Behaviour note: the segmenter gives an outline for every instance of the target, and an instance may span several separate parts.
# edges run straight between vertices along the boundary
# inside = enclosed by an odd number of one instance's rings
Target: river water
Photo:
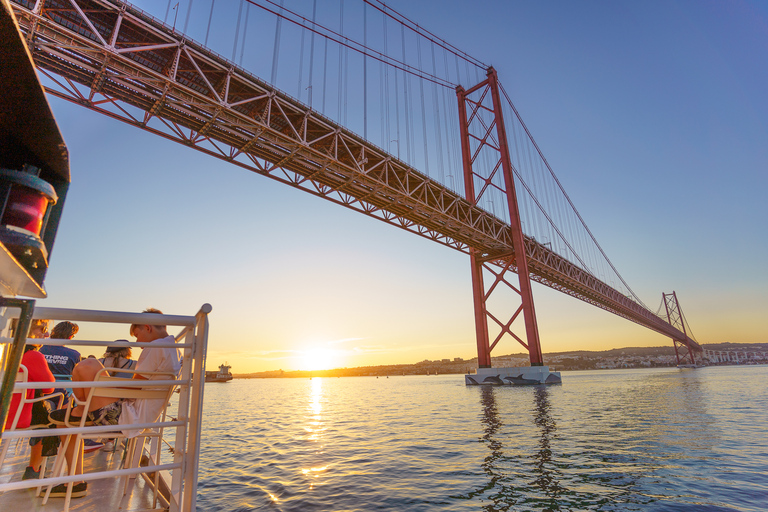
[[[198,511],[274,510],[279,511],[464,511],[587,510],[626,511],[768,511],[768,365],[687,370],[669,369],[563,372],[563,384],[546,387],[466,387],[462,375],[339,378],[234,380],[228,384],[206,384]]]

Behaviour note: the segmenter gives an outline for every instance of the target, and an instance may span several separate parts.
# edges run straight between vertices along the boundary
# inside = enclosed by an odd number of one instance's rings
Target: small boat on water
[[[205,382],[227,382],[233,379],[233,377],[229,370],[232,368],[225,363],[219,366],[219,371],[205,371]]]

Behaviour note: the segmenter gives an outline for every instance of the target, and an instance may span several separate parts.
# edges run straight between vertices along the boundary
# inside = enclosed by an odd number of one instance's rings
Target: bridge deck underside
[[[47,88],[55,95],[337,203],[464,252],[477,248],[488,262],[503,265],[515,257],[509,225],[372,144],[254,76],[141,11],[118,2],[103,0],[79,0],[79,11],[67,0],[47,0],[39,13],[32,13],[35,1],[12,0],[37,66],[58,85]],[[533,280],[698,348],[698,344],[658,316],[528,236],[525,247]]]

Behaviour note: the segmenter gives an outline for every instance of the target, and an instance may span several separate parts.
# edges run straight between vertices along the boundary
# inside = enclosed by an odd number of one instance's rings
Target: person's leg
[[[96,359],[90,358],[82,361],[75,366],[72,373],[72,381],[93,381],[99,371],[105,367]],[[98,409],[118,400],[114,398],[102,397],[97,397],[92,399],[91,403],[89,407],[89,412]],[[85,388],[74,388],[73,391],[78,401],[83,402],[87,399],[89,389]],[[78,406],[73,409],[72,414],[79,417],[83,415],[83,406]]]
[[[29,464],[36,472],[40,472],[42,461],[42,441],[41,441],[31,447],[30,461]]]
[[[93,381],[99,371],[103,369],[103,365],[96,359],[89,358],[82,361],[75,366],[72,373],[72,381]],[[65,458],[68,468],[74,468],[74,474],[82,474],[83,462],[83,450],[82,443],[75,443],[76,436],[68,436],[70,440],[66,444]],[[93,411],[116,401],[118,399],[97,397],[92,400],[89,406],[89,411]],[[80,418],[85,413],[83,405],[78,405],[72,409],[70,417],[70,423],[76,423],[77,420],[71,417]],[[89,390],[88,388],[73,388],[73,391],[78,401],[84,402],[87,398]],[[66,442],[67,436],[61,436],[61,443]],[[62,412],[60,411],[54,411],[51,416],[54,420],[54,414]],[[59,427],[67,427],[63,424],[59,424]]]
[[[63,447],[66,443],[65,457],[66,465],[68,471],[64,474],[70,474],[69,471],[73,468],[73,464],[76,464],[74,474],[82,474],[82,466],[83,456],[82,443],[75,447],[76,436],[74,434],[69,436],[60,436],[61,444]],[[60,425],[59,428],[66,428],[65,425]]]
[[[82,442],[76,447],[74,443],[76,436],[69,436],[70,438],[65,454],[65,459],[70,468],[75,467],[75,471],[70,474],[83,475],[83,446]],[[122,408],[120,403],[111,402],[104,409],[91,411],[98,417],[94,421],[94,425],[118,425],[120,415]],[[81,480],[73,483],[71,496],[75,498],[87,495],[87,483]],[[50,497],[65,497],[67,492],[67,484],[59,484],[51,489]]]
[[[82,441],[79,446],[75,446],[76,436],[70,436],[70,441],[67,447],[66,454],[66,459],[68,464],[68,468],[72,468],[72,464],[75,463],[75,470],[73,474],[79,475],[82,474],[83,466],[83,458]]]

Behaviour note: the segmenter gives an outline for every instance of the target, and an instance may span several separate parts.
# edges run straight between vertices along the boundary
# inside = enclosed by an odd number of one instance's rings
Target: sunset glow
[[[343,355],[341,351],[324,348],[314,348],[302,352],[300,365],[300,369],[308,371],[319,370],[325,370],[337,368],[342,366]]]

